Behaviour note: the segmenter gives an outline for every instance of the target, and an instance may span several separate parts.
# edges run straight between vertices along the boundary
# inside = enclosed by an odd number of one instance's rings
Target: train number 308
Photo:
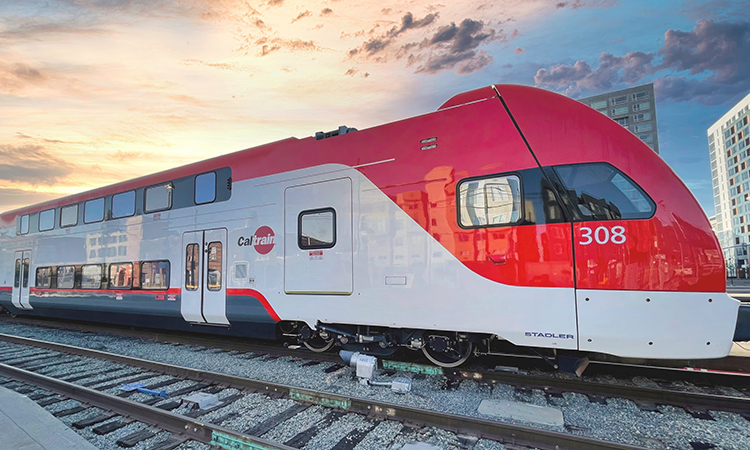
[[[622,244],[626,241],[625,230],[624,226],[615,226],[610,229],[602,226],[593,230],[588,227],[581,227],[582,239],[579,243],[581,245],[588,245],[593,243],[594,241],[599,244],[605,244],[611,241],[614,244]]]

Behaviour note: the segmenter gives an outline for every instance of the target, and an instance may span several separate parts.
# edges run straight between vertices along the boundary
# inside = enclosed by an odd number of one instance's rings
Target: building
[[[750,241],[750,172],[748,168],[750,156],[750,94],[733,107],[707,130],[716,217],[716,231],[723,249],[729,276],[746,276],[748,265],[748,245]]]
[[[580,99],[579,101],[606,115],[631,131],[658,154],[659,149],[654,90],[653,83],[647,84]]]

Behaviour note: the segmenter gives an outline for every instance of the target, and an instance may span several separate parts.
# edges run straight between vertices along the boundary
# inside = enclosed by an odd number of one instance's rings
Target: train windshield
[[[574,206],[574,213],[579,220],[603,220],[646,219],[651,217],[655,211],[655,204],[641,188],[627,176],[606,162],[557,166],[553,167]]]

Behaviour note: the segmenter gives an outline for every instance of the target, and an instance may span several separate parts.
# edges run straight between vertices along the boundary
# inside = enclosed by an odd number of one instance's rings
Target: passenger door
[[[14,281],[12,289],[12,301],[13,305],[20,309],[25,310],[33,309],[29,301],[29,278],[31,250],[15,251],[14,272]]]
[[[350,295],[353,291],[352,218],[351,178],[343,178],[334,180],[287,188],[285,192],[284,285],[286,294],[321,294]]]
[[[184,275],[182,285],[181,308],[181,314],[186,321],[198,324],[229,325],[226,315],[226,249],[227,229],[214,229],[183,233],[182,245]]]

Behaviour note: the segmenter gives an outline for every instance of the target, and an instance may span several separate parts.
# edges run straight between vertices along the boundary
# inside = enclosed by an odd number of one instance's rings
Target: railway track
[[[7,335],[0,335],[1,345],[0,370],[6,385],[18,380],[99,409],[72,423],[74,427],[94,426],[101,422],[94,430],[126,424],[127,420],[115,419],[115,415],[140,421],[171,433],[169,438],[154,444],[152,448],[166,448],[190,439],[224,448],[266,448],[270,449],[303,448],[327,431],[333,422],[348,421],[357,424],[337,441],[317,448],[351,449],[365,439],[372,430],[386,422],[407,423],[396,434],[407,440],[410,434],[429,428],[452,433],[456,443],[465,447],[473,446],[481,438],[515,445],[541,448],[618,449],[631,449],[640,447],[602,441],[586,437],[411,407],[398,404],[352,397],[166,364],[93,350]],[[220,414],[220,410],[235,402],[250,402],[257,408],[279,411],[243,430],[235,429],[231,424],[239,413]],[[221,397],[223,405],[179,413],[181,403],[174,398],[196,391],[220,393],[230,391]],[[165,398],[155,397],[149,398],[146,394],[116,395],[111,392],[121,384],[133,383],[140,380],[152,380],[145,388],[151,390],[167,387]],[[153,438],[158,432],[142,427],[129,435],[121,437],[120,441],[131,442]],[[86,408],[80,405],[56,411],[74,414],[83,413]],[[52,400],[64,401],[60,396],[40,394],[34,397],[44,402]],[[81,365],[71,376],[65,365]],[[53,377],[54,373],[66,373],[67,381]],[[225,425],[211,424],[211,419],[229,423]],[[285,427],[299,430],[290,432],[276,431]],[[102,360],[112,363],[112,367],[100,365]],[[182,386],[177,389],[168,389],[169,385]],[[139,395],[142,401],[130,400]],[[280,402],[285,406],[271,406]]]
[[[630,386],[617,383],[596,382],[545,375],[537,376],[487,370],[449,370],[407,362],[386,360],[382,362],[388,375],[396,371],[410,371],[421,377],[444,380],[444,389],[458,389],[462,382],[491,387],[514,386],[517,391],[531,396],[541,392],[552,403],[575,392],[582,394],[593,404],[604,404],[629,399],[636,403],[639,410],[645,413],[658,411],[662,404],[683,408],[686,413],[701,420],[713,420],[711,413],[733,411],[747,418],[750,405],[747,395],[739,390],[728,395],[715,387],[706,388],[720,393],[692,392],[679,391],[680,387],[667,389],[649,380],[650,386]],[[442,412],[431,412],[390,402],[375,402],[371,399],[353,398],[340,392],[335,394],[302,389],[306,394],[300,398],[300,389],[288,385],[272,383],[182,367],[164,367],[152,361],[137,363],[119,355],[106,356],[119,364],[124,364],[181,379],[185,378],[207,383],[211,386],[229,386],[240,391],[271,392],[275,396],[308,404],[350,405],[340,410],[370,418],[384,415],[394,420],[408,423],[414,427],[431,427],[477,438],[481,437],[501,442],[525,443],[540,448],[634,448],[600,441],[571,443],[563,445],[571,435],[567,433],[551,433],[542,438],[534,437],[539,430],[472,418],[473,425],[461,424],[454,414]],[[315,365],[333,370],[329,373],[345,372],[337,355],[302,353],[288,349],[257,345],[247,358],[268,363],[283,357],[304,358],[298,361],[298,365]],[[242,344],[219,341],[220,350],[204,347],[204,352],[223,351]],[[79,357],[98,355],[94,350],[74,350]],[[54,357],[42,354],[37,356],[39,365]],[[727,378],[728,374],[721,374],[725,380],[740,380],[747,385],[747,378]],[[0,336],[12,342],[30,344],[16,338]],[[712,374],[698,373],[694,377],[706,377]],[[45,348],[54,344],[34,343]],[[580,431],[566,425],[570,433]],[[247,352],[247,346],[242,351]]]

